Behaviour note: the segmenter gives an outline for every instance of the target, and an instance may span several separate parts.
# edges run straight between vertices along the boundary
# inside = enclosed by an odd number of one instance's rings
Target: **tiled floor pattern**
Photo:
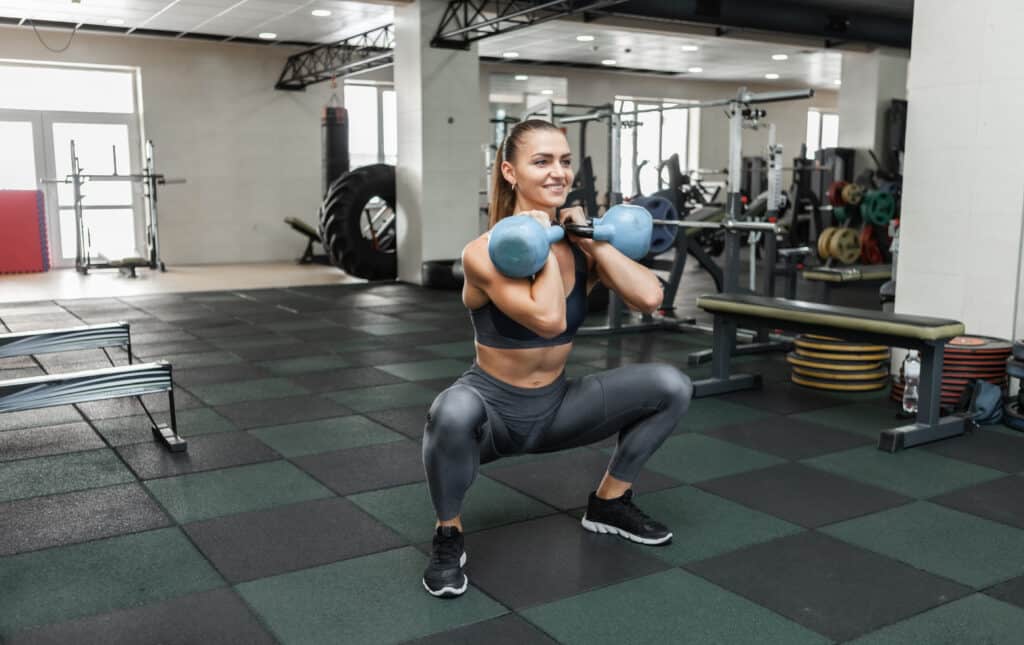
[[[471,590],[457,601],[436,601],[419,586],[433,525],[419,447],[426,407],[468,365],[473,353],[471,328],[456,295],[393,284],[171,294],[0,305],[0,320],[17,331],[121,319],[132,322],[134,349],[139,358],[163,358],[174,364],[180,429],[189,440],[188,454],[170,454],[153,441],[142,406],[128,399],[0,415],[0,642],[7,643],[599,643],[1020,643],[1024,618],[1024,437],[996,428],[890,456],[873,448],[879,429],[899,423],[884,395],[828,396],[790,386],[780,355],[756,357],[744,365],[766,375],[763,391],[699,400],[648,464],[636,484],[638,504],[676,532],[669,547],[645,547],[580,529],[581,508],[608,461],[608,445],[503,460],[484,466],[464,505]],[[659,333],[578,339],[568,370],[574,377],[627,362],[662,360],[686,370],[686,354],[709,344],[707,335]],[[39,356],[47,372],[103,366],[102,351]],[[0,361],[0,380],[43,373],[30,358]],[[146,398],[161,420],[167,404]]]

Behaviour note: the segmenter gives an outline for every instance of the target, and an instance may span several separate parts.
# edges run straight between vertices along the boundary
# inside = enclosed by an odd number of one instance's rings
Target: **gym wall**
[[[57,55],[44,49],[30,29],[0,28],[0,58],[40,61],[132,66],[141,68],[143,136],[155,140],[158,169],[170,176],[187,178],[188,184],[165,187],[160,193],[160,228],[162,252],[168,265],[293,260],[301,251],[302,242],[281,220],[290,214],[313,222],[320,191],[320,139],[319,110],[330,95],[330,84],[320,84],[298,93],[276,91],[272,86],[293,48],[142,37],[128,37],[78,33],[68,51]],[[65,42],[66,32],[43,31],[46,42]]]

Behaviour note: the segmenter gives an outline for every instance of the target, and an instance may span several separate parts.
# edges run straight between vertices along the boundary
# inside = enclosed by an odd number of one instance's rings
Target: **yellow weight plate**
[[[888,351],[883,352],[863,353],[837,353],[819,352],[807,350],[800,350],[796,353],[801,357],[806,358],[815,358],[835,361],[856,362],[883,361],[890,359]]]
[[[880,361],[857,363],[817,359],[809,359],[793,353],[788,353],[785,360],[791,365],[798,366],[805,368],[822,370],[856,372],[857,371],[868,371],[881,369],[884,364]]]
[[[801,338],[816,339],[830,341],[842,341],[842,339],[828,336],[812,334],[802,334],[798,337]]]
[[[888,351],[889,347],[877,345],[837,342],[819,342],[806,340],[802,338],[796,338],[794,341],[795,347],[834,352],[875,352]]]
[[[879,381],[858,383],[837,382],[820,380],[793,374],[790,379],[796,384],[815,389],[835,391],[868,391],[884,389],[888,383],[888,378],[879,379]]]
[[[839,372],[832,372],[809,369],[797,366],[792,367],[793,373],[810,378],[829,380],[849,382],[868,381],[874,381],[888,376],[888,370],[882,369],[865,372],[851,372],[847,373]]]
[[[818,256],[823,259],[827,259],[829,256],[829,241],[832,236],[838,229],[835,227],[826,227],[819,236],[817,244]]]
[[[853,264],[860,258],[861,252],[861,247],[858,233],[853,228],[842,228],[828,238],[828,252],[829,256],[838,260],[844,264]]]
[[[851,183],[843,187],[842,192],[843,201],[850,205],[857,205],[862,201],[864,194],[864,189],[860,185]]]

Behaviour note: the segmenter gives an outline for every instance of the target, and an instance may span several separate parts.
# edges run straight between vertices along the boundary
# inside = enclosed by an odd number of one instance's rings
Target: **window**
[[[838,146],[838,132],[839,114],[823,112],[817,109],[809,109],[807,115],[806,145],[807,147],[806,158],[814,159],[816,151],[822,148],[832,148]]]
[[[346,83],[344,90],[344,102],[349,118],[349,145],[350,163],[352,168],[378,163],[396,164],[397,160],[397,124],[396,95],[393,89],[370,85]]]
[[[673,108],[684,102],[661,99],[640,99],[629,97],[616,97],[616,110],[623,114],[623,120],[634,122],[631,127],[623,128],[621,135],[620,181],[622,193],[627,196],[642,192],[647,195],[663,187],[659,182],[658,165],[673,154],[678,154],[681,170],[698,167],[697,152],[699,145],[699,110],[669,109],[658,111],[658,107]],[[643,164],[639,173],[640,187],[634,186],[634,168]]]
[[[41,111],[99,112],[123,114],[133,114],[135,110],[134,85],[134,73],[127,70],[104,70],[25,64],[0,64],[0,108]]]

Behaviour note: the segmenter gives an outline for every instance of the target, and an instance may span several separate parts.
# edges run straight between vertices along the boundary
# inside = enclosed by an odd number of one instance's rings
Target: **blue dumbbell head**
[[[601,241],[610,241],[620,252],[634,260],[638,260],[646,256],[650,249],[653,223],[651,213],[641,206],[629,204],[619,204],[610,208],[603,217],[594,220],[594,239]]]
[[[562,239],[565,230],[558,226],[544,227],[532,217],[527,215],[514,215],[501,220],[491,229],[488,250],[491,261],[502,274],[514,278],[524,278],[535,274],[541,270],[546,262],[551,244]]]

